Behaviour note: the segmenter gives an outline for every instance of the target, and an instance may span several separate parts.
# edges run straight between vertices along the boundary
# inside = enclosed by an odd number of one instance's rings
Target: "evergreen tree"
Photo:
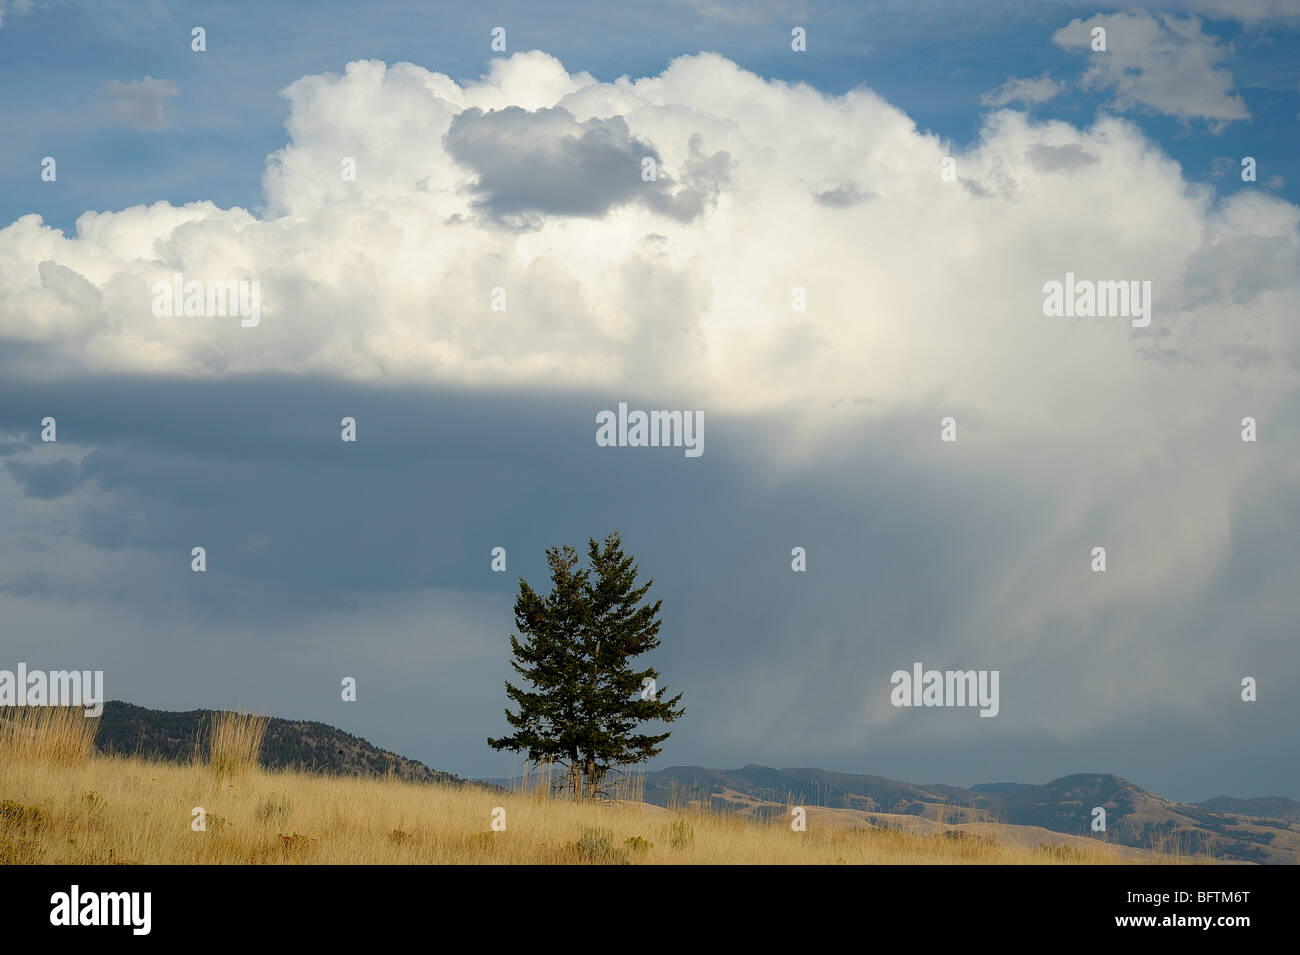
[[[568,768],[574,797],[581,796],[581,763],[578,745],[580,720],[579,678],[581,671],[580,645],[574,637],[581,632],[585,614],[586,571],[574,570],[579,558],[573,547],[548,548],[546,554],[552,582],[551,594],[541,598],[521,577],[515,608],[516,627],[523,640],[511,634],[512,668],[531,686],[531,690],[505,682],[507,697],[518,706],[518,713],[505,712],[507,722],[517,731],[508,737],[487,739],[492,748],[524,753],[531,764],[555,763]]]
[[[523,640],[511,635],[512,667],[530,686],[529,690],[506,682],[507,698],[518,706],[518,712],[505,711],[507,720],[516,733],[487,741],[494,748],[526,753],[530,763],[553,762],[566,767],[574,798],[594,798],[611,768],[645,761],[658,754],[669,733],[651,734],[636,732],[641,723],[652,720],[669,723],[683,716],[680,693],[670,699],[657,685],[659,674],[654,668],[634,666],[634,659],[658,646],[660,601],[641,605],[653,581],[637,586],[635,561],[623,553],[620,536],[613,532],[602,544],[589,540],[590,570],[577,569],[577,553],[570,547],[547,549],[553,591],[542,599],[522,578],[515,606],[516,623]]]

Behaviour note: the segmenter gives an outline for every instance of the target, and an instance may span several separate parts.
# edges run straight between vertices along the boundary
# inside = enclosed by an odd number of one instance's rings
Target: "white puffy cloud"
[[[711,406],[748,411],[861,398],[892,408],[943,392],[983,406],[1009,399],[1047,411],[1044,384],[1011,372],[1030,361],[1070,377],[1081,353],[1107,363],[1111,381],[1144,381],[1151,348],[1176,356],[1195,349],[1193,309],[1221,305],[1186,300],[1187,270],[1209,242],[1250,238],[1266,226],[1272,247],[1293,249],[1295,207],[1251,193],[1218,203],[1132,125],[1104,117],[1088,130],[1000,111],[988,117],[979,143],[956,159],[960,184],[942,181],[939,164],[951,149],[867,89],[836,97],[760,78],[711,53],[677,59],[659,76],[601,84],[535,51],[496,61],[482,83],[463,85],[410,64],[352,63],[342,76],[308,76],[288,87],[290,143],[267,161],[265,216],[203,202],[84,214],[70,237],[27,215],[0,232],[0,332],[45,346],[43,369],[218,375],[255,371],[304,371],[411,383],[685,391]],[[1149,330],[1044,319],[1042,283],[1066,273],[1154,281],[1156,310]],[[229,319],[155,317],[150,286],[178,271],[191,280],[258,279],[263,293],[262,323],[251,329]],[[532,229],[506,229],[484,202],[497,199],[530,161],[546,173],[526,180]],[[455,123],[511,120],[512,145],[498,125],[472,156]],[[1216,317],[1216,336],[1227,342],[1254,334],[1259,322],[1229,312]],[[666,199],[690,187],[708,195],[687,216]],[[658,155],[662,181],[642,181],[641,151]],[[598,181],[575,152],[593,142],[600,152]],[[1257,287],[1256,308],[1285,297],[1285,287]],[[807,290],[807,312],[790,308],[795,286]],[[506,289],[506,312],[490,309],[496,287]],[[355,183],[340,174],[345,156],[356,161]]]
[[[1076,19],[1053,34],[1053,41],[1062,48],[1086,53],[1089,65],[1081,81],[1085,88],[1114,91],[1114,107],[1125,111],[1139,106],[1186,120],[1202,119],[1219,131],[1229,122],[1250,118],[1242,97],[1233,92],[1233,76],[1219,65],[1230,52],[1215,36],[1204,33],[1199,19],[1135,11],[1130,13],[1098,14],[1086,19]],[[1105,29],[1106,51],[1092,51],[1092,34],[1095,28]]]

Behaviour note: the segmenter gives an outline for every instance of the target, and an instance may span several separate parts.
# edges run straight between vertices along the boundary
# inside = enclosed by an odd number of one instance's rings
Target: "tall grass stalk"
[[[208,746],[208,763],[218,777],[245,776],[257,766],[263,742],[269,723],[269,718],[261,713],[252,714],[223,711],[214,715],[210,720]]]
[[[48,763],[82,763],[93,753],[93,745],[99,724],[99,717],[86,717],[82,707],[48,706],[0,706],[0,757],[24,761]]]

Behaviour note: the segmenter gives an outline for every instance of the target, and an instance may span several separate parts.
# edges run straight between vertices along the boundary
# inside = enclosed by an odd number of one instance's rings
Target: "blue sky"
[[[688,3],[570,3],[558,8],[506,2],[479,9],[442,4],[374,3],[358,18],[347,3],[335,1],[309,4],[36,3],[29,14],[9,15],[0,34],[1,121],[9,132],[0,182],[0,221],[39,211],[50,224],[69,230],[83,210],[105,210],[164,199],[177,204],[201,199],[256,209],[261,203],[261,173],[267,155],[284,144],[285,104],[277,92],[304,74],[338,72],[352,59],[407,61],[458,79],[477,79],[488,65],[491,28],[506,26],[510,50],[541,49],[601,80],[655,74],[681,54],[712,50],[761,75],[837,93],[864,84],[909,113],[921,128],[963,145],[977,136],[982,95],[1013,75],[1076,81],[1087,65],[1084,55],[1053,45],[1051,35],[1071,19],[1128,6],[981,4],[956,11],[946,4],[755,4],[743,18],[710,14],[708,5]],[[1212,16],[1203,18],[1205,33],[1234,51],[1223,63],[1252,116],[1215,133],[1206,124],[1139,109],[1131,116],[1196,178],[1226,189],[1241,188],[1239,178],[1213,175],[1216,157],[1255,155],[1263,177],[1282,176],[1280,192],[1293,202],[1300,198],[1296,121],[1300,108],[1299,20],[1245,24]],[[175,82],[166,127],[144,134],[105,115],[104,83],[148,77]],[[1070,96],[1036,106],[1035,115],[1084,124],[1112,98],[1107,91],[1073,90]],[[30,174],[46,154],[57,157],[63,174],[55,191]],[[789,26],[806,25],[810,39],[806,56],[789,51]],[[209,31],[207,53],[190,51],[190,30],[197,25]]]
[[[105,668],[109,696],[166,709],[243,706],[332,724],[461,776],[504,776],[519,766],[483,742],[500,732],[516,579],[544,587],[544,548],[620,531],[666,608],[657,666],[688,707],[657,765],[800,765],[959,785],[1111,771],[1173,798],[1300,794],[1300,657],[1294,638],[1300,509],[1300,167],[1300,19],[1273,0],[1185,0],[1152,10],[1046,3],[725,4],[720,3],[427,5],[78,3],[0,4],[0,610],[2,666]],[[1000,716],[891,707],[889,675],[919,660],[932,667],[1000,669]],[[706,452],[597,446],[594,416],[618,405],[703,412]],[[1066,276],[1152,282],[1152,322],[1048,317],[1043,284]],[[227,315],[160,316],[150,286],[178,271],[197,281],[258,281],[263,304],[256,328]],[[1089,29],[1108,29],[1108,52],[1087,50]],[[360,423],[355,446],[339,441],[343,415]],[[1261,680],[1257,703],[1239,699],[1244,676]],[[489,570],[494,546],[508,548],[508,574]],[[342,675],[358,678],[358,702],[340,700]],[[790,50],[791,26],[807,26],[807,52]],[[194,545],[208,548],[208,571],[190,572]],[[207,29],[207,52],[190,51],[191,27]],[[39,439],[44,416],[58,419],[58,442]],[[507,28],[507,52],[488,49],[494,26]],[[793,546],[807,548],[808,572],[791,571]],[[1096,545],[1109,549],[1106,573],[1089,568]],[[1258,421],[1258,442],[1241,441],[1243,417]],[[57,158],[57,181],[41,181],[43,156]],[[1241,181],[1243,156],[1256,158],[1257,181]],[[640,179],[648,155],[663,175]],[[959,440],[939,439],[950,415]]]

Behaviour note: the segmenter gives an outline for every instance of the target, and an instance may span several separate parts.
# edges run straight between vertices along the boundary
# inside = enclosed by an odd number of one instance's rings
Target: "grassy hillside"
[[[198,711],[167,713],[115,703],[99,723],[58,707],[0,710],[0,863],[499,862],[802,863],[1095,862],[1228,861],[1295,862],[1300,836],[1287,821],[1246,817],[1170,802],[1113,775],[1079,774],[1041,786],[1002,784],[982,791],[901,783],[878,777],[750,766],[727,772],[685,767],[630,777],[620,800],[579,806],[526,791],[465,782],[385,751],[324,724]],[[1079,824],[1094,804],[1107,807],[1108,831],[1095,835]],[[791,831],[791,806],[805,808],[807,831]],[[490,821],[497,809],[504,810],[505,831],[494,831]],[[201,807],[204,826],[196,832],[194,821]]]
[[[1029,844],[990,825],[977,834],[934,823],[927,833],[834,817],[835,810],[809,808],[806,831],[793,831],[786,815],[764,821],[736,812],[674,810],[639,802],[572,803],[525,792],[510,793],[473,785],[410,781],[392,777],[346,777],[262,767],[254,759],[266,724],[233,718],[219,723],[208,762],[177,763],[97,753],[92,746],[93,728],[74,710],[63,721],[47,719],[48,709],[39,719],[0,719],[0,864],[443,863],[603,864],[617,863],[758,863],[762,864],[929,863],[1092,864],[1133,860],[1133,852],[1081,839],[1077,845]],[[493,815],[504,821],[504,831],[493,831]],[[1165,857],[1146,854],[1140,861],[1163,861]]]
[[[690,805],[766,821],[783,817],[788,805],[851,811],[859,824],[928,832],[928,827],[912,825],[912,818],[968,827],[1002,824],[1096,841],[1099,835],[1089,832],[1092,807],[1101,806],[1107,811],[1106,840],[1123,846],[1189,855],[1206,855],[1228,861],[1294,864],[1300,856],[1300,818],[1291,819],[1299,805],[1286,799],[1214,800],[1198,805],[1180,804],[1147,791],[1125,779],[1111,774],[1075,774],[1040,785],[1004,783],[969,788],[899,782],[879,776],[847,774],[811,768],[781,769],[752,765],[732,771],[683,766],[634,775],[622,796],[663,806]],[[326,724],[270,718],[259,760],[268,769],[299,769],[331,775],[392,776],[414,781],[463,782]],[[105,754],[188,761],[199,752],[203,728],[216,714],[212,711],[165,712],[118,702],[107,703],[94,744]]]
[[[1030,847],[1000,838],[996,829],[977,836],[939,829],[928,835],[893,829],[844,828],[810,810],[806,832],[793,832],[785,819],[766,823],[715,812],[684,812],[631,803],[577,805],[524,794],[505,794],[481,788],[374,778],[329,777],[293,771],[255,769],[240,779],[219,778],[207,765],[152,762],[137,758],[94,756],[75,764],[16,763],[0,758],[0,863],[748,863],[805,864],[838,863],[1108,863],[1126,860],[1107,845]],[[193,808],[205,809],[207,832],[192,831]],[[505,809],[505,832],[490,831],[493,809]]]
[[[816,769],[781,769],[752,765],[737,770],[712,770],[699,767],[675,767],[643,775],[644,800],[661,805],[688,803],[737,811],[760,818],[779,815],[787,804],[815,805],[850,813],[872,824],[888,824],[925,832],[908,820],[944,821],[975,832],[982,824],[1000,824],[1096,840],[1090,829],[1092,807],[1106,809],[1106,840],[1119,845],[1189,856],[1207,856],[1225,861],[1282,864],[1295,864],[1300,858],[1300,825],[1285,817],[1295,804],[1279,799],[1236,800],[1220,799],[1194,806],[1168,800],[1115,775],[1089,773],[1066,776],[1042,785],[1000,784],[971,788],[903,783],[878,776],[834,773]]]

